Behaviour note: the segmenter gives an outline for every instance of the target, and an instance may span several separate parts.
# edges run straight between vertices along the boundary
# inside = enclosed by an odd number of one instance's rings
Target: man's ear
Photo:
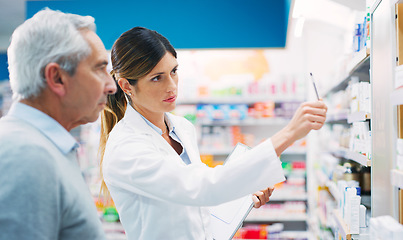
[[[132,91],[131,85],[130,84],[126,78],[119,78],[118,83],[118,84],[123,91],[127,94],[131,93]]]
[[[59,64],[55,63],[50,63],[45,67],[44,72],[44,76],[46,80],[48,86],[50,90],[59,96],[64,96],[66,93],[66,85],[63,81],[63,78],[66,73],[62,72],[62,69],[61,69]]]

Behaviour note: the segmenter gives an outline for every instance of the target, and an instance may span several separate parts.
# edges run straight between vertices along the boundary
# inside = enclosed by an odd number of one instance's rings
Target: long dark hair
[[[147,75],[159,62],[168,51],[176,58],[177,54],[174,48],[166,38],[157,32],[143,27],[134,27],[120,36],[115,42],[112,48],[111,53],[112,70],[111,74],[116,82],[121,78],[126,78],[132,86],[136,86],[138,79]],[[117,85],[117,92],[113,95],[108,95],[107,107],[101,112],[101,133],[99,151],[101,159],[100,162],[100,172],[102,181],[101,188],[101,193],[103,193],[104,197],[109,198],[109,192],[103,178],[103,172],[102,165],[106,144],[109,134],[114,126],[123,118],[128,103],[125,94],[121,88]]]

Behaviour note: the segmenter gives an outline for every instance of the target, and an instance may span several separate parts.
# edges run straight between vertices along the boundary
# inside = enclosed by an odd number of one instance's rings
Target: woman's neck
[[[166,131],[167,127],[165,123],[165,113],[163,112],[153,112],[145,110],[136,106],[131,106],[140,114],[154,125],[162,130],[162,132]]]

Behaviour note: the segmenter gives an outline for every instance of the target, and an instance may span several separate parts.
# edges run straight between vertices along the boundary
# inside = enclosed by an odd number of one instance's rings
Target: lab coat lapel
[[[135,128],[137,132],[148,135],[152,140],[161,152],[165,153],[172,157],[175,156],[174,158],[184,164],[184,163],[174,150],[165,139],[161,136],[153,129],[148,125],[138,112],[134,110],[130,105],[125,114],[125,118],[128,118],[131,126]],[[192,141],[195,136],[192,136],[193,129],[186,128],[186,126],[177,118],[180,118],[169,113],[167,113],[167,116],[175,128],[175,132],[182,143],[187,152],[191,162],[200,162],[200,154],[199,156],[197,145],[195,146],[192,145]]]
[[[126,109],[125,117],[128,121],[130,126],[135,129],[135,132],[146,135],[152,139],[152,141],[159,150],[161,152],[170,156],[174,153],[177,155],[175,151],[164,139],[164,138],[159,135],[152,127],[148,125],[141,115],[130,106],[129,105],[127,111]]]
[[[178,137],[182,143],[184,148],[186,149],[188,155],[191,162],[191,163],[200,162],[200,154],[199,156],[197,145],[192,144],[192,142],[195,136],[192,135],[193,129],[186,128],[186,125],[180,122],[177,118],[179,117],[174,116],[171,114],[167,114],[167,115],[169,119],[175,127],[175,132]]]

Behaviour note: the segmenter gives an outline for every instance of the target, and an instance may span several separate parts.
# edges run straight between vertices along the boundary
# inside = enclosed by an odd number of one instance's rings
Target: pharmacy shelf
[[[322,186],[326,185],[327,181],[329,181],[328,177],[326,175],[323,171],[319,169],[315,169],[315,172],[316,180],[318,184],[318,185]]]
[[[354,122],[361,122],[366,121],[371,119],[371,114],[366,112],[361,111],[349,114],[347,109],[334,114],[329,115],[327,118],[326,123],[334,124],[341,123],[348,123],[350,124]]]
[[[280,155],[301,155],[306,154],[306,149],[304,148],[299,148],[295,147],[295,148],[292,147],[287,149]]]
[[[401,170],[396,169],[392,169],[391,172],[391,181],[392,185],[399,188],[403,188],[403,171]]]
[[[371,160],[367,159],[367,157],[359,153],[355,152],[349,150],[344,148],[340,148],[339,150],[333,152],[333,155],[337,157],[340,157],[354,161],[364,166],[371,166]]]
[[[400,87],[403,87],[403,65],[402,65],[395,67],[395,87],[396,89]]]
[[[321,210],[323,209],[316,208],[311,212],[315,214],[310,216],[308,220],[308,224],[310,232],[312,235],[313,239],[317,240],[318,239],[334,239],[333,234],[333,233],[330,228],[329,230],[328,221],[326,220],[325,213]]]
[[[363,50],[355,54],[355,55],[350,62],[347,67],[347,69],[349,69],[347,76],[327,92],[325,95],[326,96],[330,95],[331,93],[338,92],[338,91],[346,89],[350,80],[351,76],[362,75],[369,76],[369,72],[370,60],[369,51],[368,53],[367,49],[363,49]]]
[[[200,148],[200,154],[203,155],[217,155],[215,156],[224,155],[228,155],[233,151],[234,147],[224,147],[226,148],[216,149],[204,148]],[[286,149],[281,155],[302,155],[306,154],[306,149],[304,148],[288,148],[290,149]]]
[[[392,92],[390,96],[392,105],[403,105],[403,87],[396,89]]]
[[[284,213],[284,214],[272,216],[265,214],[259,215],[253,214],[248,216],[245,220],[246,223],[251,222],[294,222],[307,221],[308,217],[307,218],[307,214],[298,213]]]
[[[340,198],[340,194],[339,191],[335,182],[330,180],[329,179],[321,170],[317,169],[316,169],[315,173],[317,178],[318,184],[323,186],[323,185],[327,187],[330,193],[337,202]]]
[[[277,235],[276,233],[276,236],[272,238],[268,238],[270,239],[298,239],[311,240],[315,240],[311,232],[305,231],[282,231]],[[239,238],[237,237],[233,239],[243,240],[243,238]],[[247,238],[247,240],[260,240],[258,239],[253,239]],[[278,238],[277,237],[278,235]]]
[[[316,214],[318,217],[319,221],[322,227],[323,226],[327,226],[327,219],[326,221],[325,212],[324,214],[323,210],[319,209],[316,209]]]
[[[360,234],[353,234],[352,236],[352,240],[371,240],[371,239],[373,240],[373,238],[371,238],[370,232],[370,228],[368,227],[364,228],[360,228]]]
[[[348,227],[344,221],[339,210],[335,209],[334,211],[333,209],[333,214],[335,222],[338,228],[341,239],[352,240],[369,240],[370,238],[369,232],[370,234],[370,232],[368,227],[364,228],[360,228],[360,234],[351,234]],[[335,238],[338,239],[340,238]]]
[[[347,122],[350,123],[357,122],[361,122],[372,119],[371,118],[371,114],[366,112],[360,111],[358,112],[352,113],[348,115]]]
[[[270,197],[270,201],[307,201],[307,193],[295,195],[287,194],[279,194],[275,195],[276,191],[274,191],[272,196]]]
[[[333,210],[333,213],[334,219],[339,231],[338,231],[341,236],[341,239],[351,240],[351,235],[349,232],[348,226],[347,226],[342,217],[339,211],[340,210]]]
[[[349,111],[348,109],[344,109],[337,112],[330,114],[327,115],[326,123],[333,124],[346,124],[349,115]]]
[[[390,0],[391,6],[393,6],[398,3],[403,3],[403,0]],[[378,5],[381,0],[376,0],[376,2],[374,3],[378,3],[378,4],[372,4],[375,5],[377,6]]]
[[[329,181],[326,182],[326,186],[328,187],[330,193],[334,198],[337,201],[339,201],[340,197],[340,193],[335,182],[329,180]]]
[[[306,231],[282,231],[279,235],[280,238],[278,239],[307,239],[309,240],[314,239],[311,232]]]
[[[364,48],[355,54],[349,63],[348,62],[347,68],[350,69],[349,75],[350,74],[351,75],[358,72],[366,71],[368,72],[365,73],[369,75],[370,57],[370,49],[366,48]]]
[[[123,228],[122,224],[119,222],[102,222],[102,226],[105,233],[106,237],[107,240],[122,240],[127,239],[126,234],[125,236],[125,231]]]
[[[284,126],[289,122],[289,119],[277,118],[263,118],[259,119],[255,119],[235,120],[222,120],[212,121],[208,120],[202,121],[197,121],[196,124],[203,126],[260,126],[271,125],[271,126],[275,125]]]
[[[201,148],[200,150],[200,154],[203,155],[228,155],[233,151],[234,147],[228,147],[226,148],[217,149]]]
[[[178,105],[186,105],[209,104],[249,104],[247,105],[253,104],[257,102],[268,102],[270,101],[278,103],[293,102],[302,102],[306,100],[302,99],[297,99],[293,97],[287,98],[271,98],[267,96],[255,97],[257,96],[224,96],[220,97],[205,97],[207,98],[202,97],[193,99],[178,99],[177,102]]]
[[[382,0],[374,0],[371,6],[370,7],[370,11],[368,11],[372,14],[378,6],[379,4]],[[391,2],[394,1],[396,0],[391,0]]]

